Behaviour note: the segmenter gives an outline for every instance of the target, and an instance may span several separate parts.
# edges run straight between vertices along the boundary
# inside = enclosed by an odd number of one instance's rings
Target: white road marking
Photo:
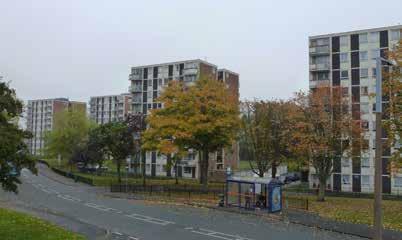
[[[47,193],[50,194],[51,192],[44,188],[40,188],[42,191]]]
[[[98,205],[94,203],[85,203],[84,205],[89,207],[94,208],[98,210],[106,212],[110,212],[112,211],[117,212],[118,210],[116,209],[107,207],[102,205]]]
[[[164,220],[151,217],[138,214],[132,213],[134,214],[126,215],[126,216],[131,218],[146,222],[159,225],[165,226],[169,224],[174,224],[174,222]]]
[[[61,194],[59,192],[52,189],[49,189],[47,190],[58,195]]]
[[[188,228],[184,228],[187,230],[191,230],[191,232],[211,237],[228,240],[251,240],[253,239],[238,236],[214,231],[212,230],[201,228],[194,230],[195,229],[190,227]]]
[[[64,195],[65,197],[70,199],[76,202],[81,202],[81,199],[68,195]]]
[[[140,239],[135,237],[129,236],[129,239],[135,240],[139,240]]]
[[[113,234],[116,234],[122,236],[123,234],[119,232],[113,232]]]

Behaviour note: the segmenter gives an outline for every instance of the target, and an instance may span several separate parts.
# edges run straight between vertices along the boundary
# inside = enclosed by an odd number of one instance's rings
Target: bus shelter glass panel
[[[257,183],[255,185],[255,196],[256,198],[255,203],[256,207],[261,208],[267,208],[267,194],[268,196],[267,189],[267,184],[263,184]]]
[[[233,206],[239,206],[239,196],[240,198],[239,191],[239,183],[237,182],[228,182],[227,185],[227,204]]]
[[[254,184],[252,183],[247,183],[241,182],[240,185],[240,207],[247,208],[245,209],[250,209],[255,207],[255,203]]]

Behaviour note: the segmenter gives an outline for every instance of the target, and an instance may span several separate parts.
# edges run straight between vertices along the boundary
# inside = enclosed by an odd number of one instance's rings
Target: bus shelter
[[[237,207],[251,210],[255,210],[256,208],[269,211],[270,212],[276,212],[282,210],[282,193],[281,184],[278,183],[269,179],[255,178],[249,178],[233,177],[226,180],[226,185],[225,202],[226,206],[231,207]]]

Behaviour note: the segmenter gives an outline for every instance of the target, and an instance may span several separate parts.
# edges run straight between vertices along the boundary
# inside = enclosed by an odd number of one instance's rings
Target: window
[[[402,177],[395,177],[394,180],[394,186],[397,187],[402,187]]]
[[[191,167],[184,167],[184,173],[187,174],[191,174],[192,172],[192,171]]]
[[[361,167],[367,168],[370,167],[370,159],[367,157],[362,157],[361,160]]]
[[[369,113],[369,104],[367,103],[365,104],[361,104],[360,106],[361,110],[360,108],[361,111],[361,114],[365,114]]]
[[[363,62],[368,60],[368,55],[367,51],[361,51],[359,55],[360,57],[360,61],[362,61]]]
[[[150,170],[150,164],[146,164],[146,171],[149,172]]]
[[[163,79],[159,79],[158,81],[158,85],[161,86],[163,85],[162,80]]]
[[[370,176],[368,175],[362,175],[361,178],[361,185],[364,186],[369,186],[370,184]]]
[[[162,164],[157,164],[156,167],[156,171],[159,172],[164,172],[164,169]]]
[[[360,34],[359,37],[359,43],[362,44],[368,43],[368,34],[366,33],[362,34]]]
[[[342,183],[346,185],[349,185],[350,183],[350,175],[342,175]]]
[[[328,80],[329,78],[329,73],[325,72],[321,72],[317,73],[317,74],[313,76],[313,80],[319,80],[317,81],[324,80]]]
[[[343,79],[348,79],[348,70],[343,70],[342,69],[340,78]]]
[[[371,55],[372,59],[376,60],[375,59],[375,58],[380,57],[380,49],[374,49],[372,50],[371,51]]]
[[[343,97],[347,97],[349,94],[349,88],[347,87],[343,87],[342,90],[342,95]]]
[[[366,86],[361,86],[361,92],[360,90],[361,96],[368,96],[368,87]]]
[[[379,42],[379,32],[371,32],[370,35],[370,42],[374,43]]]
[[[342,167],[350,167],[350,160],[346,158],[343,158],[341,162]]]
[[[376,77],[376,68],[372,68],[372,77]]]
[[[313,40],[311,42],[311,47],[321,46],[325,45],[329,45],[329,38],[321,38],[323,39],[319,39]]]
[[[349,41],[349,37],[347,36],[340,36],[340,45],[343,46],[348,46]]]
[[[361,126],[363,130],[368,130],[369,128],[369,122],[364,120],[361,122]],[[363,163],[362,164],[363,166]]]
[[[360,70],[360,78],[367,78],[368,76],[368,69],[367,68],[363,68],[361,69]]]
[[[348,62],[348,53],[340,53],[340,62],[343,63]]]
[[[391,41],[398,41],[400,38],[400,30],[398,29],[396,30],[392,30],[390,31],[390,35]]]

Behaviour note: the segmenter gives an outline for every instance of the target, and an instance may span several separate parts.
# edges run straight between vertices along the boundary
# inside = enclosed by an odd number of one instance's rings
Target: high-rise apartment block
[[[127,115],[131,113],[132,99],[132,95],[129,93],[122,93],[124,94],[117,95],[99,96],[95,96],[90,98],[90,119],[98,124],[102,124],[110,122],[119,121],[123,121]]]
[[[86,103],[82,102],[70,101],[66,98],[54,98],[56,99],[51,99],[29,100],[27,107],[27,130],[33,134],[32,138],[28,140],[28,146],[31,154],[37,155],[41,155],[45,144],[44,141],[44,136],[46,131],[50,131],[55,128],[55,115],[67,109],[72,109],[80,111],[86,112]]]
[[[375,114],[373,107],[375,100],[371,95],[375,93],[376,75],[376,63],[375,58],[379,56],[386,58],[387,52],[395,46],[401,38],[402,32],[402,25],[388,27],[362,30],[356,31],[315,36],[309,37],[309,67],[310,79],[309,84],[311,89],[321,85],[336,87],[341,87],[343,97],[348,99],[354,120],[360,122],[366,140],[369,144],[369,149],[360,151],[360,154],[335,160],[333,173],[327,184],[328,190],[356,192],[373,192],[374,188],[375,131]],[[391,175],[388,166],[392,148],[384,148],[382,157],[383,163],[383,193],[394,193],[402,191],[402,175]],[[310,170],[310,187],[317,187],[318,181],[314,174],[314,169]],[[383,98],[383,105],[388,104],[387,99]],[[385,141],[386,136],[383,135]]]
[[[150,109],[162,108],[162,103],[155,101],[169,81],[175,80],[182,81],[186,84],[191,84],[198,80],[201,76],[207,76],[226,83],[230,91],[238,97],[239,95],[239,75],[233,72],[224,69],[218,70],[217,66],[202,60],[192,60],[134,67],[131,68],[131,73],[128,78],[131,82],[130,92],[132,93],[132,113],[137,113],[148,114]],[[236,168],[239,160],[238,153],[238,147],[235,143],[231,148],[223,149],[215,153],[211,153],[210,170],[224,169],[228,167]],[[153,176],[162,176],[171,175],[174,169],[170,172],[166,172],[166,157],[155,152],[148,152],[145,154],[146,160],[146,174]],[[178,173],[179,177],[195,178],[199,177],[198,154],[189,151],[189,154],[181,160],[178,169]]]

